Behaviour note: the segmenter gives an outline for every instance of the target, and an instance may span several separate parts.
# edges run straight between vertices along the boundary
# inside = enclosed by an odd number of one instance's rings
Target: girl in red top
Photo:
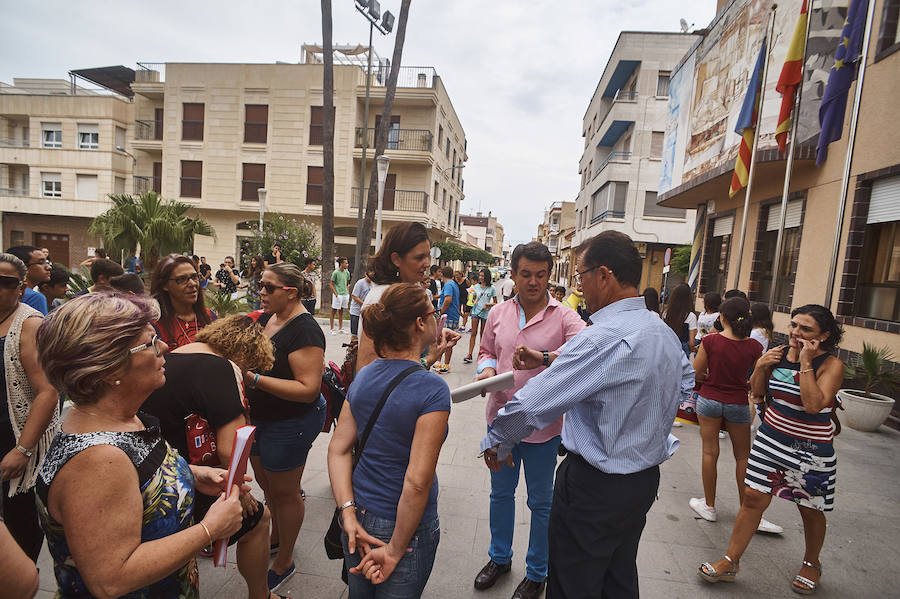
[[[753,324],[748,300],[734,296],[722,303],[719,309],[719,317],[723,330],[720,334],[711,334],[703,336],[694,364],[697,394],[697,412],[702,442],[702,479],[705,498],[691,498],[690,507],[702,518],[709,521],[717,521],[715,503],[719,441],[718,433],[723,422],[730,436],[736,465],[735,469],[739,498],[743,503],[744,479],[749,457],[751,441],[750,425],[752,416],[748,403],[748,374],[763,350],[759,342],[749,337]],[[768,532],[783,532],[776,526],[762,519],[759,529]]]
[[[200,276],[192,260],[185,255],[171,254],[159,260],[151,280],[151,296],[158,301],[160,309],[160,318],[152,323],[162,340],[168,345],[170,350],[192,343],[197,332],[216,319],[216,315],[205,307],[203,294],[200,288]]]

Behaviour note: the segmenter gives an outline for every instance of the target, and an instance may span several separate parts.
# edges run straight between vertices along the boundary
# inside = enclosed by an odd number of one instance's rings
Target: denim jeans
[[[437,517],[428,522],[421,522],[410,540],[406,553],[388,579],[380,584],[374,585],[362,575],[348,573],[349,599],[396,599],[417,598],[421,596],[431,573],[440,537],[440,524]],[[369,534],[385,542],[389,542],[395,526],[395,521],[377,516],[362,508],[358,514],[358,521]],[[348,538],[346,533],[341,533],[347,571],[361,563],[359,551],[351,555],[348,548]]]
[[[527,493],[527,504],[531,512],[529,543],[525,559],[527,578],[538,583],[547,577],[549,548],[548,529],[553,496],[553,486],[559,446],[561,438],[557,436],[543,443],[529,443],[521,442],[515,445],[512,451],[514,467],[504,465],[499,471],[491,473],[490,517],[491,542],[488,556],[497,564],[508,564],[512,558],[512,545],[515,520],[515,492],[519,479],[520,465],[524,465]]]

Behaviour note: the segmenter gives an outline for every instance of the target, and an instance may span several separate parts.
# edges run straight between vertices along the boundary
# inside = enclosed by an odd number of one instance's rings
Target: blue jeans
[[[440,539],[440,524],[437,517],[428,522],[421,522],[410,540],[406,553],[388,579],[380,584],[374,585],[362,575],[349,573],[350,569],[357,566],[361,560],[359,553],[349,554],[347,534],[342,532],[342,541],[348,575],[349,595],[350,599],[403,599],[420,597],[426,585],[434,564],[437,549]],[[395,521],[377,516],[362,508],[358,514],[358,521],[369,534],[385,542],[389,542],[395,526]]]
[[[515,522],[515,492],[519,479],[520,464],[524,464],[527,492],[527,504],[531,512],[529,544],[526,556],[526,577],[538,583],[547,577],[549,549],[548,531],[553,494],[554,476],[561,437],[557,436],[543,443],[529,443],[521,442],[515,445],[512,451],[514,467],[504,465],[499,471],[491,473],[490,517],[491,542],[488,556],[497,564],[511,563],[513,534]]]

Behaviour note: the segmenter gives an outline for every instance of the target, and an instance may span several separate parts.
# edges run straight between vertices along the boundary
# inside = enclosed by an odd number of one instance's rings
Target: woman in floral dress
[[[836,461],[833,445],[834,426],[831,421],[838,389],[843,381],[844,364],[831,353],[840,341],[842,331],[829,310],[822,306],[810,304],[795,309],[791,315],[789,345],[774,347],[761,356],[750,379],[751,401],[762,402],[768,392],[772,399],[753,444],[745,478],[745,498],[734,526],[727,553],[720,561],[701,565],[698,575],[710,582],[733,581],[739,569],[738,563],[773,496],[790,500],[797,504],[803,523],[806,546],[801,569],[791,583],[792,590],[800,594],[811,594],[816,590],[821,574],[819,555],[825,538],[826,524],[825,512],[833,510]]]

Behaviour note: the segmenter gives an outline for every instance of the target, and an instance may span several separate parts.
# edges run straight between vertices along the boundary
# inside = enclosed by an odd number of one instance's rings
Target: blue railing
[[[630,160],[632,156],[632,152],[628,151],[612,151],[600,164],[595,171],[594,176],[600,173],[599,172],[603,170],[608,163],[612,161],[625,161]]]

